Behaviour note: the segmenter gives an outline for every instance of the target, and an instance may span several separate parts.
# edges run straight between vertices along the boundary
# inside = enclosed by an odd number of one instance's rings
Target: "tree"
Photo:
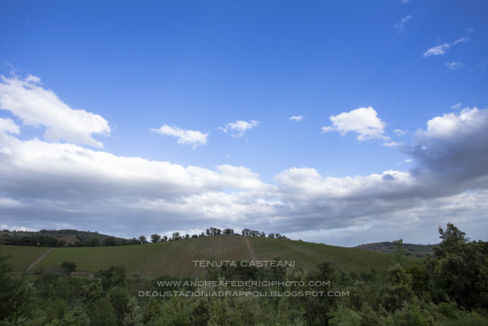
[[[174,232],[172,236],[172,240],[180,240],[180,236],[179,232]]]
[[[234,230],[229,228],[226,228],[224,231],[224,235],[232,235],[234,234]]]
[[[396,259],[397,257],[397,262],[401,264],[402,260],[402,256],[405,254],[405,250],[403,246],[403,239],[399,239],[392,242],[393,245],[395,249]]]
[[[105,270],[101,270],[95,275],[100,278],[103,290],[106,291],[116,286],[124,286],[127,279],[125,267],[121,265],[114,265]]]
[[[64,261],[61,265],[61,267],[66,275],[69,275],[75,271],[76,271],[77,267],[76,263],[72,262]]]
[[[469,240],[469,238],[466,238],[465,233],[458,229],[457,227],[450,223],[448,223],[445,232],[441,226],[438,231],[439,231],[440,237],[442,241],[439,246],[434,248],[434,253],[438,256],[444,256],[448,253],[455,251],[461,248],[463,244],[466,244]]]
[[[139,240],[140,244],[144,244],[148,243],[147,238],[145,236],[141,235],[139,238]]]
[[[164,242],[168,241],[168,237],[166,235],[162,237],[161,241]]]
[[[436,300],[443,301],[446,293],[449,297],[462,307],[469,309],[488,306],[488,274],[486,266],[488,266],[488,242],[479,241],[469,242],[464,233],[452,224],[448,222],[446,230],[439,228],[439,233],[442,240],[438,248],[435,248],[435,258],[427,263],[428,264],[429,272],[432,276],[431,292]]]
[[[160,241],[161,237],[159,234],[152,234],[151,237],[151,241],[152,243],[156,243]]]

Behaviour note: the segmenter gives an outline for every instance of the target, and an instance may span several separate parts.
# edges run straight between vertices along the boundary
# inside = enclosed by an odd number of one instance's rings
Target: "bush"
[[[61,267],[63,271],[66,275],[70,275],[72,273],[76,271],[77,267],[76,263],[72,262],[64,261],[61,265]]]

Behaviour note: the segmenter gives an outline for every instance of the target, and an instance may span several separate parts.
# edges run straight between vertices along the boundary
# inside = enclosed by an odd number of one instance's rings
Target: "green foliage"
[[[438,301],[443,301],[446,296],[453,300],[466,309],[482,308],[488,306],[488,242],[468,242],[464,233],[451,224],[448,224],[446,230],[439,228],[440,236],[443,240],[435,252],[435,258],[428,261],[428,265],[429,271],[432,275],[431,288],[434,298]]]
[[[341,306],[339,306],[333,314],[329,324],[331,326],[361,326],[361,315],[357,312],[351,309]]]
[[[117,320],[115,312],[113,307],[108,299],[104,298],[100,298],[95,301],[89,303],[86,305],[86,309],[90,322],[90,326],[117,326]]]
[[[6,257],[0,256],[0,320],[16,315],[21,308],[23,303],[26,298],[27,292],[24,284],[21,280],[13,278],[9,274],[11,270],[10,266],[6,262]]]
[[[122,287],[116,286],[111,289],[108,293],[108,297],[113,307],[118,321],[121,322],[126,314],[130,312],[129,308],[129,304],[131,297],[130,293],[127,289]]]
[[[124,267],[120,265],[110,266],[107,270],[102,270],[97,273],[97,277],[101,278],[101,284],[104,291],[107,291],[116,286],[124,286],[126,281],[126,271]]]
[[[161,240],[161,236],[158,234],[152,234],[151,237],[151,241],[152,243],[156,243],[160,241]]]
[[[349,270],[336,262],[344,258],[324,261],[309,269],[293,268],[256,268],[228,267],[213,270],[205,279],[222,281],[231,280],[246,280],[301,281],[305,285],[299,288],[283,284],[262,288],[252,285],[236,289],[225,284],[200,286],[157,286],[157,281],[186,280],[172,276],[162,276],[151,280],[128,273],[122,265],[113,265],[99,271],[92,277],[47,271],[36,274],[13,276],[4,259],[0,260],[0,325],[42,326],[47,325],[105,326],[182,325],[262,325],[271,326],[294,325],[401,326],[429,326],[488,325],[485,301],[487,284],[486,279],[486,242],[466,242],[463,233],[449,225],[446,231],[442,231],[443,240],[435,257],[427,260],[426,266],[415,264],[392,264],[387,268],[378,263],[373,271],[371,265]],[[258,292],[316,291],[316,287],[309,281],[331,281],[323,290],[348,294],[344,296],[237,296],[193,297],[182,296],[160,297],[139,297],[137,293],[144,290],[171,291],[229,291],[242,290]],[[184,247],[188,244],[202,245],[198,238],[193,240],[177,241],[164,244],[173,248]],[[274,245],[273,241],[277,241],[287,246],[294,243],[286,239],[275,240],[258,236],[248,239]],[[304,243],[299,245],[297,252],[313,253],[323,247]],[[365,258],[355,257],[356,251],[342,251],[347,259],[358,262]],[[225,238],[228,244],[236,243],[237,236],[228,235],[211,237],[215,239]],[[158,244],[134,247],[150,250],[163,248]],[[110,248],[90,248],[104,250]],[[462,282],[459,286],[452,282]],[[76,250],[89,248],[71,248]]]
[[[64,261],[61,265],[61,267],[63,271],[66,275],[69,275],[75,271],[76,271],[77,266],[76,263],[72,262]]]
[[[413,284],[412,276],[404,270],[405,269],[398,264],[395,264],[388,269],[388,275],[389,285],[386,289],[386,292],[384,298],[383,305],[387,310],[392,311],[396,310],[403,306],[406,303],[411,302],[414,296],[414,293],[412,288]]]
[[[395,325],[398,326],[435,326],[435,321],[434,319],[427,310],[422,309],[419,305],[415,304],[405,304],[401,309],[395,311],[394,315]]]

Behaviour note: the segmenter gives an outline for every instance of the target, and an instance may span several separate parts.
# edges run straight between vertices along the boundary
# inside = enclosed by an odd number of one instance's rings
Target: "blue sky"
[[[451,196],[485,195],[485,170],[480,171],[472,183],[453,178],[452,192],[442,194],[438,188],[424,193],[421,186],[385,213],[383,203],[373,211],[342,212],[343,207],[360,203],[320,191],[303,200],[279,174],[299,172],[301,182],[315,182],[301,172],[315,170],[321,183],[330,178],[364,177],[395,170],[415,177],[415,171],[426,169],[434,176],[441,174],[413,149],[426,142],[421,133],[435,116],[457,121],[473,133],[488,131],[485,125],[470,126],[466,119],[484,120],[487,105],[488,65],[487,3],[483,1],[388,1],[319,1],[148,1],[141,3],[129,1],[1,1],[0,6],[0,70],[4,85],[20,80],[19,89],[50,92],[58,97],[53,106],[64,104],[67,113],[82,109],[99,117],[106,122],[75,135],[77,116],[62,116],[71,123],[55,120],[37,96],[17,110],[13,87],[0,90],[0,118],[11,120],[20,132],[7,134],[24,145],[36,139],[48,145],[71,143],[84,149],[155,162],[167,162],[182,167],[195,166],[215,173],[221,165],[246,168],[267,190],[241,189],[246,180],[209,186],[212,193],[237,194],[249,197],[237,200],[242,212],[229,220],[221,215],[226,203],[203,205],[176,213],[171,207],[191,194],[145,194],[146,184],[160,180],[134,180],[132,198],[138,202],[165,199],[155,211],[133,210],[145,223],[134,229],[132,218],[110,207],[98,215],[81,209],[67,215],[66,206],[55,206],[57,201],[77,206],[62,194],[72,191],[86,197],[97,186],[62,173],[54,165],[33,177],[47,193],[53,186],[53,178],[64,185],[46,196],[18,190],[34,180],[9,177],[44,162],[32,160],[25,166],[14,165],[0,191],[0,225],[25,228],[74,227],[132,236],[143,233],[198,230],[213,223],[219,226],[252,227],[291,234],[307,239],[346,245],[399,237],[418,242],[436,241],[436,227],[450,219],[480,239],[487,229],[483,209],[449,204],[442,216],[432,217],[441,200],[456,202]],[[168,133],[178,133],[175,128],[197,131],[200,143],[179,141]],[[328,199],[313,212],[299,211],[284,207],[295,201],[316,203]],[[227,123],[256,121],[255,125],[237,138]],[[395,233],[379,228],[397,220],[419,220]],[[376,123],[374,134],[361,139],[359,129],[368,127],[368,122]],[[363,193],[372,195],[360,205],[367,206],[382,197],[366,187]],[[248,207],[265,200],[271,211]],[[36,215],[32,207],[46,204],[46,213]],[[93,136],[103,147],[79,139]],[[416,212],[413,219],[411,210],[426,206],[433,211]],[[324,133],[322,128],[334,125],[331,116],[337,117],[338,125]],[[208,186],[204,186],[196,195],[206,196]],[[464,140],[470,144],[476,140],[471,133]],[[422,201],[407,209],[402,203]],[[343,115],[367,107],[356,116]],[[95,199],[86,199],[94,208],[98,205]],[[167,124],[163,134],[153,131]],[[176,178],[169,188],[184,182]],[[304,116],[300,121],[289,120],[293,116]],[[116,200],[120,194],[114,193],[107,199]],[[44,133],[51,127],[55,136]],[[476,107],[479,115],[468,114]],[[436,155],[447,152],[443,146]],[[457,155],[468,157],[463,149]],[[475,168],[466,162],[466,170]],[[483,155],[488,148],[481,145]]]

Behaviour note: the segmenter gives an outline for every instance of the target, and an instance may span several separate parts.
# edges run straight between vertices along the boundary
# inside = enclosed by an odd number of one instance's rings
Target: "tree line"
[[[7,245],[35,246],[46,247],[83,247],[106,246],[139,245],[144,244],[179,240],[209,236],[228,236],[240,234],[229,228],[222,229],[215,227],[210,227],[199,234],[182,234],[175,232],[169,237],[165,235],[156,234],[152,234],[149,239],[143,235],[129,239],[121,238],[98,234],[97,232],[87,232],[72,230],[42,230],[38,232],[12,231],[4,230],[0,232],[0,244]],[[287,237],[278,233],[271,233],[267,234],[261,231],[248,229],[241,230],[241,236],[256,237],[266,237],[280,239],[287,239]],[[58,233],[70,236],[76,240],[68,241],[58,235]]]
[[[162,236],[158,234],[152,234],[150,238],[151,242],[153,243],[171,241],[175,241],[192,238],[204,237],[227,236],[237,235],[239,234],[233,230],[235,229],[228,228],[222,229],[214,227],[206,228],[206,231],[199,234],[194,234],[190,236],[189,234],[182,235],[178,232],[173,232],[171,237],[166,236]],[[288,239],[287,237],[278,233],[269,233],[267,236],[265,232],[246,228],[241,231],[241,236],[252,237],[265,237],[277,239]],[[138,238],[140,244],[144,244],[149,243],[148,239],[143,235]]]

